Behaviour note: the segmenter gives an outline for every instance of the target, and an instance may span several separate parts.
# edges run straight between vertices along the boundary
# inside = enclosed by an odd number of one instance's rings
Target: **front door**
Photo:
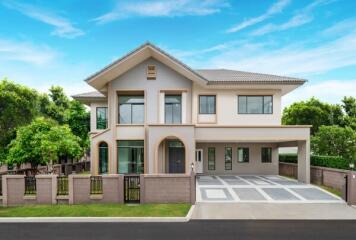
[[[196,149],[195,167],[196,174],[197,173],[203,173],[203,149]]]
[[[168,159],[169,157],[169,173],[185,173],[185,151],[184,147],[169,147],[168,150],[169,154]]]

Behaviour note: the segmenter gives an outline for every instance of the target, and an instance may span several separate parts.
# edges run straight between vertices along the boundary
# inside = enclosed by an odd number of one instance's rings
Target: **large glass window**
[[[232,148],[230,147],[225,147],[225,170],[232,170]]]
[[[249,148],[238,148],[238,162],[243,163],[245,163],[249,162]]]
[[[121,141],[117,141],[118,153],[118,172],[121,174],[132,174],[130,173],[136,174],[143,173],[144,171],[144,141],[140,140],[119,140]]]
[[[216,112],[216,97],[215,95],[211,95],[205,96],[201,95],[200,97],[199,95],[199,113],[202,114],[215,114]]]
[[[122,124],[143,124],[144,122],[144,96],[119,96],[119,123]]]
[[[271,96],[238,96],[238,113],[241,114],[272,114],[273,112],[273,97]]]
[[[213,147],[209,147],[208,150],[208,170],[215,170],[215,148]]]
[[[263,147],[261,150],[261,159],[263,163],[271,163],[272,161],[272,148],[268,147]]]
[[[108,147],[107,143],[103,142],[99,144],[99,174],[103,174],[108,172]]]
[[[168,124],[180,124],[181,122],[181,95],[166,95],[165,98],[165,123]]]
[[[107,127],[107,107],[97,107],[96,110],[96,128],[99,129],[106,129]]]

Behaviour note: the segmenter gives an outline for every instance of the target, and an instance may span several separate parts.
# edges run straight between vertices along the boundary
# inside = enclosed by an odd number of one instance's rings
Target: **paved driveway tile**
[[[298,198],[291,193],[286,190],[282,188],[262,188],[263,191],[267,194],[274,200],[294,200],[299,200]]]
[[[316,188],[289,188],[293,191],[300,195],[304,198],[308,200],[337,200],[337,198],[323,191]]]
[[[233,188],[233,190],[239,198],[239,199],[244,201],[248,200],[253,201],[257,201],[266,200],[266,198],[254,188]]]

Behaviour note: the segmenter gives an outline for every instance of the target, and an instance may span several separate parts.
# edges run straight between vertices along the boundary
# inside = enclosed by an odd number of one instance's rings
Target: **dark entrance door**
[[[168,152],[169,150],[169,173],[185,173],[185,151],[184,147],[169,147]]]
[[[140,176],[138,175],[125,175],[124,178],[124,202],[127,203],[140,203]]]

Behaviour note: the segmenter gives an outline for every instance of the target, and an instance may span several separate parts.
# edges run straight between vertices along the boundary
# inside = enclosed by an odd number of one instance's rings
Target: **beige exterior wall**
[[[90,103],[90,132],[93,133],[98,133],[104,131],[101,129],[97,129],[96,126],[96,108],[99,107],[106,107],[108,106],[107,102],[94,102]]]
[[[203,149],[203,172],[207,174],[250,174],[273,175],[278,174],[278,144],[262,143],[196,143],[196,149]],[[238,162],[237,149],[240,147],[245,147],[249,148],[249,163],[242,163]],[[262,163],[261,158],[261,147],[272,147],[272,163]],[[215,170],[208,170],[208,147],[215,147]],[[225,170],[225,147],[232,147],[232,170]]]
[[[164,147],[160,147],[160,143],[166,138],[176,137],[185,144],[186,164],[186,173],[189,173],[191,165],[195,160],[195,154],[196,144],[215,143],[220,147],[220,143],[233,142],[235,147],[242,142],[249,144],[251,148],[251,162],[247,164],[237,164],[234,160],[232,173],[262,173],[262,169],[267,174],[275,174],[279,171],[276,163],[262,165],[254,161],[260,158],[259,148],[262,143],[270,144],[277,148],[274,144],[293,141],[300,149],[300,179],[308,182],[309,150],[309,127],[292,127],[288,128],[280,127],[281,121],[281,98],[289,86],[285,85],[243,85],[221,86],[201,85],[185,77],[163,63],[150,57],[108,83],[105,88],[107,92],[107,103],[99,102],[92,103],[91,126],[97,133],[92,135],[91,142],[91,173],[94,175],[98,174],[98,144],[104,140],[109,146],[109,174],[117,174],[118,164],[116,140],[145,140],[145,173],[154,174],[166,172],[165,161],[167,157]],[[118,124],[118,92],[143,92],[145,101],[145,124],[138,125]],[[238,95],[273,95],[273,114],[238,114]],[[182,94],[182,125],[164,126],[164,94]],[[216,114],[199,114],[199,95],[216,95]],[[108,106],[109,129],[100,132],[96,130],[96,110],[97,106]],[[147,80],[146,73],[147,65],[155,65],[157,70],[157,80]],[[217,166],[218,171],[222,171],[221,166]],[[237,148],[234,147],[234,155]]]
[[[280,125],[281,123],[281,89],[239,89],[238,86],[227,89],[221,89],[209,88],[194,84],[193,89],[192,109],[193,123],[198,124],[230,125],[235,125],[246,126],[257,125],[261,126]],[[238,114],[238,95],[273,95],[273,114]],[[199,114],[199,95],[216,95],[216,114],[209,115]]]
[[[187,123],[191,123],[191,99],[192,81],[184,77],[162,63],[152,58],[149,58],[128,71],[116,79],[111,82],[111,89],[108,90],[113,92],[120,91],[126,91],[137,90],[144,91],[145,94],[146,124],[155,124],[159,123],[159,110],[160,98],[159,96],[161,91],[175,91],[171,93],[181,93],[182,90],[187,93],[186,99],[187,105],[186,115]],[[146,71],[148,65],[156,65],[157,76],[156,80],[147,80]],[[113,107],[117,108],[117,104],[112,104]]]

